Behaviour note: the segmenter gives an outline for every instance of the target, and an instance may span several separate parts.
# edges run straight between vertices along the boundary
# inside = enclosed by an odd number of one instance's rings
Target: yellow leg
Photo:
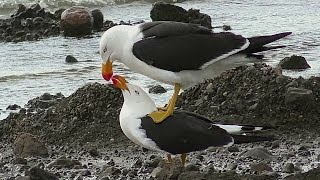
[[[161,108],[157,111],[150,113],[149,115],[153,120],[155,123],[159,123],[166,119],[169,116],[173,114],[177,99],[180,89],[180,84],[175,84],[174,89],[174,93],[169,102],[166,110],[165,111],[161,110]]]
[[[171,155],[172,154],[167,154],[167,158],[168,162],[172,164],[173,162]]]
[[[182,166],[185,166],[186,158],[187,158],[187,154],[185,153],[183,153],[183,155],[182,153],[180,157],[181,159]]]

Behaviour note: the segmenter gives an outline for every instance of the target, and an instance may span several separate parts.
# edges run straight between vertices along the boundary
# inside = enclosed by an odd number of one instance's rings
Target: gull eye
[[[107,52],[107,48],[106,46],[103,50],[104,54],[105,53]]]
[[[139,91],[135,90],[135,92],[138,96],[140,94]]]

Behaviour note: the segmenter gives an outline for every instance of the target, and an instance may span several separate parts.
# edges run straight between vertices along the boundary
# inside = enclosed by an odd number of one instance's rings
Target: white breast
[[[126,108],[122,108],[120,114],[120,125],[123,132],[130,140],[139,145],[145,148],[152,150],[161,151],[154,141],[151,140],[153,139],[147,138],[145,130],[141,129],[141,119],[133,118],[131,117],[133,117],[130,112],[126,111]]]

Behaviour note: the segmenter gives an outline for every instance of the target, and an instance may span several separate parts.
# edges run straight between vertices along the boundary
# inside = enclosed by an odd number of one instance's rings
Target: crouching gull
[[[255,53],[283,47],[285,46],[264,46],[288,35],[292,32],[288,32],[265,36],[259,36],[248,38],[228,32],[213,33],[211,29],[198,25],[178,22],[164,21],[157,21],[140,24],[135,26],[123,25],[115,26],[107,30],[103,35],[100,42],[100,54],[103,61],[102,66],[102,76],[108,81],[112,76],[112,62],[116,60],[120,61],[132,70],[161,82],[174,85],[174,92],[168,104],[165,108],[159,109],[158,113],[152,115],[154,122],[158,123],[172,115],[180,88],[185,89],[199,83],[218,75],[227,69],[250,62],[247,57],[254,57],[263,58]]]
[[[126,82],[124,78],[115,74],[112,78],[114,86],[121,89],[123,94],[124,100],[119,116],[121,129],[128,138],[135,143],[143,147],[148,149],[167,153],[168,160],[171,162],[171,155],[181,154],[181,161],[184,166],[186,158],[186,153],[203,150],[213,146],[220,147],[220,146],[227,147],[232,145],[235,143],[244,143],[262,141],[272,140],[272,137],[250,136],[240,135],[244,132],[262,130],[264,127],[233,125],[213,124],[212,121],[204,117],[190,112],[174,110],[173,115],[169,116],[166,120],[161,123],[154,123],[150,115],[153,112],[158,110],[153,100],[140,87]]]

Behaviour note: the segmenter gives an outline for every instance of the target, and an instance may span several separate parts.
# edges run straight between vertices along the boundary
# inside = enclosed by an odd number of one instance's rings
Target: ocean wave
[[[18,4],[31,5],[37,3],[39,3],[42,7],[53,8],[64,7],[68,7],[77,5],[80,6],[93,7],[109,5],[116,4],[122,4],[129,3],[137,1],[148,2],[153,3],[159,1],[173,3],[185,1],[186,0],[4,0],[0,1],[0,8],[5,9],[9,9],[16,8]]]

